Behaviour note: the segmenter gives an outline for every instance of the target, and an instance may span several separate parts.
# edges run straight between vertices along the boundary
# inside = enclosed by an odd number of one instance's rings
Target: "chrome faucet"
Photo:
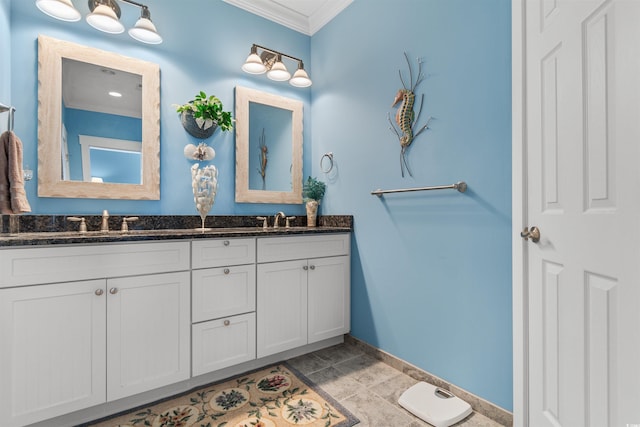
[[[282,218],[286,218],[286,216],[283,212],[279,212],[275,214],[274,219],[274,223],[273,228],[275,229],[279,228],[279,219]]]
[[[104,233],[108,233],[109,231],[109,224],[108,222],[109,214],[107,210],[103,210],[101,227],[100,231]]]

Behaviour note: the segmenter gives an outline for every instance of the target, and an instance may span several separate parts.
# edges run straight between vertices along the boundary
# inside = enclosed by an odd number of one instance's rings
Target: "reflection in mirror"
[[[292,155],[292,111],[272,106],[249,101],[249,190],[287,191],[292,191],[291,163]]]
[[[141,172],[142,112],[142,79],[140,75],[65,58],[62,58],[62,122],[64,139],[60,142],[67,145],[62,150],[63,156],[62,161],[69,164],[63,168],[62,180],[80,180],[88,182],[102,182],[142,184]]]
[[[302,203],[302,102],[280,96],[238,86],[236,90],[236,202],[293,204]]]
[[[38,195],[42,197],[95,198],[151,200],[159,200],[159,68],[157,64],[39,35],[38,102]]]
[[[105,182],[129,184],[138,184],[142,183],[141,168],[141,146],[140,141],[129,141],[83,135],[79,135],[82,158],[80,179],[87,182]]]

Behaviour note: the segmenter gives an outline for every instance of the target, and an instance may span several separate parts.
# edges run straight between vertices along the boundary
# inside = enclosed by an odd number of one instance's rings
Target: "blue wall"
[[[7,60],[11,55],[11,49],[10,0],[0,0],[0,102],[8,106],[11,102],[11,61]],[[0,131],[4,131],[6,124],[6,113],[0,114]]]
[[[233,87],[243,85],[303,100],[305,111],[304,176],[313,175],[329,183],[321,213],[355,215],[352,273],[352,334],[363,340],[511,411],[512,407],[511,290],[511,151],[510,0],[357,0],[313,37],[307,37],[218,1],[156,2],[151,15],[166,41],[158,47],[143,46],[124,36],[110,36],[94,31],[83,22],[68,24],[52,20],[36,10],[33,1],[13,0],[11,13],[13,102],[19,109],[15,125],[25,144],[26,161],[36,165],[36,36],[40,33],[157,62],[161,69],[161,200],[157,202],[37,199],[35,179],[26,186],[35,213],[98,213],[103,209],[126,214],[194,214],[188,162],[181,154],[185,143],[199,143],[184,132],[171,105],[187,101],[199,90],[219,96],[228,110],[234,108]],[[396,112],[390,105],[400,85],[398,70],[406,74],[405,50],[411,59],[423,58],[426,77],[416,91],[425,95],[423,118],[434,116],[430,128],[411,144],[408,157],[414,177],[400,178],[399,141],[389,129],[387,114]],[[296,89],[239,71],[252,43],[258,43],[302,57],[314,83],[311,89]],[[234,134],[217,133],[209,142],[218,153],[213,162],[220,170],[220,189],[212,215],[271,213],[281,209],[290,214],[304,214],[302,206],[234,204]],[[464,179],[470,187],[466,194],[448,191],[394,195],[380,199],[369,194],[372,190],[448,184]],[[327,176],[320,171],[320,157],[329,150],[335,154],[335,169]],[[87,2],[75,1],[76,5],[84,14]]]
[[[511,223],[511,53],[510,1],[506,0],[440,0],[356,1],[312,38],[313,108],[313,173],[329,182],[322,212],[351,213],[355,216],[354,261],[352,272],[352,335],[431,372],[506,409],[512,410]],[[415,68],[417,56],[422,58],[425,78],[415,92],[425,95],[421,124],[431,115],[431,126],[410,145],[408,157],[413,176],[401,178],[399,140],[389,129],[387,113],[395,114],[391,104],[400,85],[399,70],[408,78],[405,50]],[[464,195],[454,191],[396,194],[379,199],[369,193],[373,190],[452,184],[463,179],[470,187]],[[325,176],[320,171],[319,159],[325,152],[334,152],[336,170]]]

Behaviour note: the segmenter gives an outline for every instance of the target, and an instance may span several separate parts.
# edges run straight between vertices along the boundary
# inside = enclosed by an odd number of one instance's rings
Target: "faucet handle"
[[[81,217],[67,217],[68,220],[75,222],[80,222],[79,228],[79,232],[82,233],[86,233],[87,231],[87,229],[85,219],[84,217],[80,218]]]
[[[135,221],[139,219],[139,217],[124,217],[122,221],[121,230],[121,232],[129,232],[128,223],[129,222]]]
[[[267,217],[263,216],[257,216],[256,219],[260,221],[263,221],[262,228],[264,229],[268,228]]]
[[[103,210],[102,217],[102,219],[100,231],[103,233],[108,233],[109,231],[109,223],[108,219],[109,217],[109,213],[107,210]]]
[[[296,216],[288,216],[290,217],[286,217],[286,223],[285,227],[288,228],[290,228],[290,220],[292,220],[296,219]]]

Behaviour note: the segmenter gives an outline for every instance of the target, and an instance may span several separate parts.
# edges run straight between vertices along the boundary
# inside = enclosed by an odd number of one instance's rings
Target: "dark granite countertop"
[[[35,246],[125,242],[237,237],[268,236],[280,236],[310,234],[345,232],[352,232],[353,216],[322,216],[318,218],[318,227],[305,227],[306,218],[297,218],[291,221],[291,227],[287,228],[282,225],[275,230],[271,221],[266,229],[257,224],[255,216],[240,216],[208,217],[205,230],[200,229],[200,218],[192,216],[139,216],[139,220],[129,223],[129,232],[121,232],[120,227],[123,216],[109,216],[110,231],[106,233],[98,232],[101,216],[85,216],[89,232],[79,233],[77,222],[68,221],[66,216],[27,216],[13,217],[3,216],[0,237],[0,247]],[[8,219],[12,223],[10,227],[5,227]]]

